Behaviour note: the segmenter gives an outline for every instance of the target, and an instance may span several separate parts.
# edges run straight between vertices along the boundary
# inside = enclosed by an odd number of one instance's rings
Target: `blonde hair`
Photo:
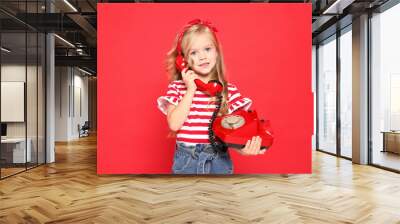
[[[201,34],[208,34],[213,43],[216,48],[217,54],[216,64],[211,73],[211,80],[217,80],[222,83],[223,87],[222,96],[221,108],[219,114],[228,114],[228,105],[227,101],[228,97],[228,83],[225,76],[225,68],[221,46],[217,40],[214,33],[212,32],[208,26],[201,24],[196,24],[191,26],[184,32],[181,43],[182,54],[187,62],[188,58],[187,56],[194,36]],[[177,80],[182,80],[182,75],[177,69],[175,63],[178,53],[177,46],[179,37],[179,33],[176,38],[172,48],[167,54],[166,63],[166,67],[169,77],[170,82]]]

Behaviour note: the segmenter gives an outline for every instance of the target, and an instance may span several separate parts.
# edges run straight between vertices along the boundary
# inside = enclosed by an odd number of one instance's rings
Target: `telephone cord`
[[[208,131],[209,131],[209,140],[214,149],[218,151],[225,152],[227,151],[227,147],[226,144],[225,144],[216,137],[212,128],[213,128],[213,124],[219,112],[222,102],[222,96],[223,95],[219,94],[217,96],[217,101],[216,110],[214,111],[210,120]]]

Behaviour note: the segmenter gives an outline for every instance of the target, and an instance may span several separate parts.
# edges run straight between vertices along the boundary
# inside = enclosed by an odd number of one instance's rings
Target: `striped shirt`
[[[195,144],[200,143],[205,144],[209,143],[208,128],[212,115],[216,108],[216,102],[211,102],[211,97],[200,91],[196,91],[192,101],[189,114],[181,129],[177,132],[176,141],[191,144]],[[169,83],[166,95],[161,96],[157,99],[158,107],[164,114],[167,114],[167,109],[169,104],[177,105],[182,99],[186,92],[186,86],[182,80],[177,80]],[[242,96],[235,85],[228,83],[228,113],[230,114],[240,108],[248,110],[253,102],[248,98]]]

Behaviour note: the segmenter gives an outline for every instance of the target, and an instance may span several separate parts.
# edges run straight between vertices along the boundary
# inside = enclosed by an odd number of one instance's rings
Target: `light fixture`
[[[326,9],[324,11],[322,14],[326,15],[329,14],[342,14],[344,9],[346,8],[354,2],[356,0],[336,0],[335,2]]]
[[[67,1],[69,0],[64,0],[64,1],[74,12],[78,12],[78,10],[69,2]]]
[[[78,71],[79,70],[84,73],[89,75],[92,76],[93,74],[89,72],[78,67]]]
[[[7,53],[10,53],[12,51],[4,47],[1,47],[1,51],[3,51]]]
[[[77,47],[76,51],[78,55],[86,55],[83,50],[84,49],[78,48]]]
[[[56,34],[53,35],[68,45],[74,48],[75,48],[75,45],[74,45],[65,39],[60,36]]]

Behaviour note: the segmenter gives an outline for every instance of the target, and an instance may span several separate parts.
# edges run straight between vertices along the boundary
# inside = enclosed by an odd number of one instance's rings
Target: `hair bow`
[[[200,24],[206,26],[212,30],[214,32],[218,32],[217,28],[212,25],[212,23],[206,20],[195,19],[193,20],[188,22],[187,27],[186,25],[185,29],[190,27],[194,25]]]
[[[190,21],[189,21],[185,27],[184,27],[182,31],[179,35],[178,37],[177,50],[179,52],[181,52],[181,45],[182,39],[184,35],[184,34],[191,26],[199,24],[206,26],[211,30],[214,36],[218,43],[218,41],[216,36],[216,32],[218,32],[217,28],[213,26],[211,22],[205,20],[195,19]]]

